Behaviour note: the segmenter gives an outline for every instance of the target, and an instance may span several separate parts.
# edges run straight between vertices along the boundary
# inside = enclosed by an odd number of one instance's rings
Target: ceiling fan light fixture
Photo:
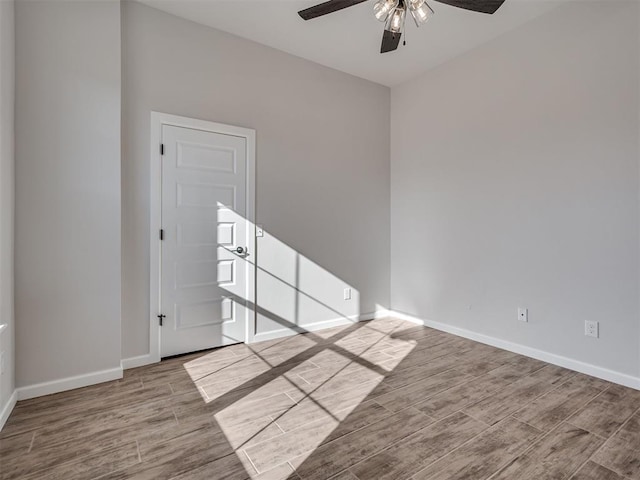
[[[394,9],[392,13],[390,14],[384,29],[395,34],[402,33],[404,25],[406,10],[402,4]]]
[[[377,20],[384,22],[387,20],[391,12],[393,12],[399,4],[399,0],[380,0],[374,4],[374,14]]]
[[[427,22],[434,13],[433,9],[423,0],[375,0],[374,9],[374,15],[380,21],[386,23],[381,44],[380,53],[385,53],[397,50],[404,28],[404,24],[407,10],[409,10],[415,22],[418,27]],[[363,3],[369,0],[326,0],[319,4],[299,11],[299,16],[304,20],[309,20],[329,14]],[[468,10],[488,14],[494,14],[503,4],[507,0],[435,0],[441,3]]]
[[[415,22],[417,27],[419,27],[424,24],[432,17],[434,13],[433,9],[429,6],[425,0],[408,0],[407,3],[412,16]]]

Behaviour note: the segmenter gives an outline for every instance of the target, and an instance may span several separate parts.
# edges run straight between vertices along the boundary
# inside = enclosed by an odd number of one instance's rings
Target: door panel
[[[221,346],[245,341],[249,310],[244,303],[247,298],[250,262],[246,256],[235,251],[238,246],[244,249],[249,245],[249,227],[245,217],[247,209],[246,198],[247,147],[245,138],[180,127],[164,125],[162,129],[162,141],[164,148],[162,171],[162,223],[164,231],[161,267],[161,306],[166,317],[161,332],[161,357]]]

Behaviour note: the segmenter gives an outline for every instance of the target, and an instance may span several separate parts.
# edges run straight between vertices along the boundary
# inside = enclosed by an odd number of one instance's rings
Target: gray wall
[[[334,277],[332,292],[315,292],[318,282],[311,288],[305,316],[315,321],[374,311],[376,303],[387,306],[389,294],[389,124],[390,93],[389,89],[216,30],[192,23],[133,2],[123,2],[123,285],[123,357],[142,355],[149,352],[149,114],[151,110],[257,129],[257,220],[268,231],[259,253],[261,259],[276,258],[267,251],[271,248],[289,253],[290,264],[274,274],[285,277],[295,265],[296,251],[300,261],[314,271],[308,278]],[[297,322],[293,290],[276,280],[287,292],[281,295],[262,275],[258,284],[258,301],[266,309],[257,330],[262,333],[282,328],[278,321]],[[342,302],[342,287],[346,283],[359,291],[359,299],[343,307],[326,308],[310,298],[318,296],[321,303]]]
[[[149,352],[149,112],[153,110],[254,128],[258,134],[257,220],[268,232],[260,244],[259,304],[262,309],[257,331],[266,335],[282,328],[281,322],[312,323],[374,311],[380,305],[619,371],[638,376],[640,331],[639,85],[638,5],[613,2],[573,2],[391,91],[383,87],[212,29],[185,21],[137,3],[99,2],[19,2],[16,8],[16,303],[17,385],[22,386],[120,366],[119,360]],[[600,340],[582,336],[586,318],[601,322]],[[516,307],[529,307],[530,324],[516,322]],[[353,302],[342,303],[342,288],[348,284],[355,289]],[[9,226],[3,187],[2,237]],[[120,95],[120,20],[122,24],[122,99]],[[2,316],[10,315],[10,300],[2,303]],[[10,167],[10,156],[3,155],[2,169]],[[305,282],[291,286],[300,271]],[[3,153],[11,141],[0,143]]]
[[[0,325],[6,325],[0,335],[0,351],[5,353],[5,373],[0,379],[0,412],[14,391],[14,350],[13,263],[14,209],[14,74],[15,67],[14,58],[14,1],[0,1]]]
[[[639,118],[639,19],[637,3],[599,2],[571,2],[532,22],[392,90],[392,205],[391,308],[635,376],[639,374]],[[600,340],[583,336],[584,320],[600,321]],[[530,323],[516,321],[516,308],[529,307]]]
[[[121,284],[120,231],[121,227],[120,178],[120,2],[45,2],[29,1],[16,4],[16,318],[17,386],[24,386],[120,366],[120,298]]]

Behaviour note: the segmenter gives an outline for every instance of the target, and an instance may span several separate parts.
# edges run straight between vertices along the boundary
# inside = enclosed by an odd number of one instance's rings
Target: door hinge
[[[160,154],[163,155],[164,155],[164,144],[160,144]]]
[[[159,237],[161,241],[164,240],[164,230],[162,229],[160,229],[159,233]]]
[[[159,325],[162,326],[163,326],[163,319],[167,317],[166,316],[162,314],[160,314],[157,316],[159,320]]]

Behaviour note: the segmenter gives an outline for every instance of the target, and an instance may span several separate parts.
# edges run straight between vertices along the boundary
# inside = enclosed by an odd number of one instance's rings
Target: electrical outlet
[[[599,338],[599,323],[596,321],[585,321],[585,335],[590,337]]]
[[[352,296],[351,288],[345,288],[343,294],[344,301],[345,300],[350,300]]]
[[[264,230],[262,225],[256,225],[256,237],[263,237],[264,235]]]
[[[521,308],[518,308],[517,313],[518,311],[518,320],[524,322],[528,322],[528,309],[526,308]]]

